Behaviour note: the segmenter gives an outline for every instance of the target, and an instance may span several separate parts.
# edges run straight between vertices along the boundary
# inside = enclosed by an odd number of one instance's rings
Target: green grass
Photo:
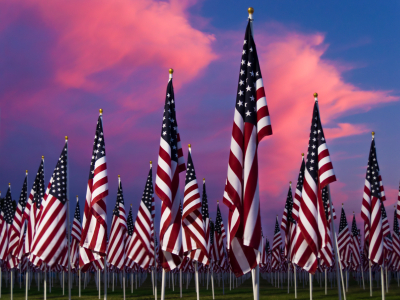
[[[215,293],[215,299],[226,299],[230,300],[235,299],[253,299],[251,284],[251,279],[248,279],[239,287],[229,291],[229,284],[225,286],[225,295],[222,295],[222,283],[220,288],[216,282]],[[294,289],[290,288],[290,294],[287,294],[287,283],[282,289],[273,287],[268,281],[260,278],[260,299],[277,299],[281,300],[294,299]],[[347,300],[358,299],[381,299],[381,290],[377,286],[374,280],[373,298],[369,297],[369,286],[366,281],[366,290],[361,289],[356,281],[351,279],[347,296]],[[155,299],[152,294],[150,276],[148,276],[145,282],[131,293],[130,282],[127,283],[126,296],[127,299]],[[321,289],[319,283],[314,280],[313,299],[338,299],[337,292],[337,287],[330,288],[330,283],[328,283],[328,295],[324,295],[324,284]],[[98,299],[98,292],[92,278],[92,280],[86,289],[82,289],[82,297],[78,298],[78,290],[74,284],[72,291],[72,299]],[[57,277],[51,291],[47,293],[47,299],[68,299],[68,295],[63,296],[60,284]],[[394,279],[389,287],[389,293],[386,293],[386,300],[400,299],[400,289]],[[43,285],[40,287],[41,291],[39,292],[35,281],[32,281],[28,299],[43,299]],[[183,299],[196,299],[193,278],[187,290],[185,284],[183,284]],[[122,290],[119,282],[115,287],[115,291],[111,292],[111,284],[108,290],[108,299],[122,299]],[[19,287],[19,281],[14,285],[14,299],[25,299],[25,289],[23,284],[21,290]],[[175,292],[167,286],[166,291],[166,299],[179,299],[179,287],[175,286]],[[200,299],[212,299],[211,287],[207,290],[201,283],[200,288]],[[301,282],[298,289],[298,299],[309,299],[309,287],[302,288]],[[10,287],[6,288],[3,276],[2,291],[2,295],[1,299],[10,299]],[[160,293],[161,285],[159,281],[158,286],[158,299],[160,299]],[[101,287],[101,299],[105,299],[103,293],[104,289],[103,284]]]

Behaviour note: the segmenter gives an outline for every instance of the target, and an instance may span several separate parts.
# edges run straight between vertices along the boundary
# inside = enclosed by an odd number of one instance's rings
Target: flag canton
[[[371,189],[371,195],[380,198],[381,196],[379,180],[379,168],[376,153],[375,140],[373,139],[371,143],[370,153],[369,155],[366,179],[370,184],[371,186],[370,191]]]
[[[329,212],[329,199],[328,188],[326,185],[322,190],[322,198],[324,206],[324,208],[327,221],[328,220],[330,219]]]
[[[176,118],[176,114],[174,92],[172,80],[171,78],[167,86],[166,100],[165,102],[163,120],[161,136],[169,145],[171,149],[171,160],[178,162],[178,127]]]
[[[80,213],[79,202],[77,202],[75,211],[74,215],[74,219],[75,219],[80,223],[82,222],[80,221],[81,219]]]
[[[132,208],[130,208],[130,209],[127,220],[127,225],[128,235],[131,236],[133,235],[134,228],[132,212]]]
[[[49,194],[56,198],[65,205],[67,198],[67,144],[66,142],[53,173],[52,177],[52,181],[50,189]]]
[[[188,156],[187,168],[186,172],[185,185],[189,184],[192,180],[196,180],[196,176],[194,167],[191,154],[191,151],[189,151]]]
[[[399,237],[400,235],[399,230],[399,226],[396,213],[396,211],[395,209],[394,216],[394,222],[393,229],[394,233],[396,233]]]
[[[222,221],[222,216],[219,208],[219,204],[217,207],[217,214],[215,226],[215,230],[218,234],[222,234],[222,225],[221,227]]]
[[[383,202],[381,202],[381,212],[382,220],[388,219],[387,218],[387,216],[385,208],[383,204]]]
[[[2,208],[4,215],[4,219],[7,224],[11,225],[13,221],[14,214],[14,210],[12,202],[11,192],[10,188],[8,188],[5,199],[4,198],[3,208]]]
[[[94,179],[95,162],[106,155],[105,150],[105,144],[103,130],[102,119],[102,115],[100,115],[97,122],[96,131],[94,139],[94,142],[92,155],[90,168],[89,179]]]
[[[203,186],[202,203],[202,212],[203,220],[207,220],[205,219],[209,218],[208,204],[206,190],[206,186],[204,181]]]
[[[36,207],[40,209],[42,198],[43,200],[44,194],[44,163],[43,158],[34,181],[32,189],[34,193],[33,198],[33,202],[36,203]]]
[[[210,221],[210,245],[213,245],[214,241],[214,225],[213,221]]]
[[[293,223],[295,223],[295,221],[292,216],[293,203],[292,192],[291,187],[289,187],[289,189],[285,206],[285,209],[287,213],[287,221]]]
[[[278,223],[278,219],[276,219],[276,222],[274,234],[277,235],[275,234],[280,233],[280,229]]]
[[[243,46],[241,63],[237,93],[236,104],[236,109],[241,115],[245,122],[251,123],[255,125],[257,124],[256,86],[255,84],[258,79],[262,78],[257,55],[256,48],[251,30],[251,21],[249,20],[246,30]]]
[[[341,216],[339,230],[339,232],[342,232],[348,225],[344,210],[342,207]]]
[[[318,105],[316,101],[314,105],[312,124],[311,123],[310,137],[307,155],[307,160],[306,167],[309,173],[315,181],[318,184],[318,151],[319,147],[325,143],[325,139],[322,127],[319,116]]]
[[[152,205],[154,193],[152,178],[152,169],[151,167],[147,178],[146,184],[142,197],[142,201],[151,214],[152,209]]]
[[[352,234],[354,237],[359,236],[359,229],[358,231],[356,222],[355,215],[353,215],[352,228]]]
[[[27,197],[27,175],[24,180],[23,186],[21,192],[18,203],[21,207],[23,212],[26,205]]]
[[[117,197],[116,204],[113,211],[113,215],[117,216],[117,218],[120,214],[120,209],[118,209],[122,206],[124,206],[124,202],[123,193],[122,184],[120,181],[119,183]]]
[[[303,158],[302,162],[298,178],[296,189],[300,191],[302,191],[304,179],[305,163],[304,159]]]

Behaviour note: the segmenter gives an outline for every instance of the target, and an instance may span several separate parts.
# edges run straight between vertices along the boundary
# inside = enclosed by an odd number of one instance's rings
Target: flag
[[[284,254],[286,258],[290,261],[290,255],[289,253],[291,248],[291,244],[294,238],[295,228],[296,225],[292,215],[293,205],[293,199],[291,187],[291,181],[290,184],[288,192],[285,206],[282,218],[281,225],[281,229],[284,230],[285,234],[285,241]]]
[[[206,243],[207,257],[211,258],[210,252],[211,247],[210,228],[210,221],[209,214],[207,197],[205,180],[203,177],[203,183],[202,204],[201,214],[202,213],[204,231]]]
[[[396,211],[398,212],[396,214],[398,219],[400,219],[400,184],[399,186],[399,191],[398,196],[397,207]]]
[[[113,213],[111,228],[109,239],[108,248],[107,260],[111,265],[120,270],[124,267],[125,263],[125,243],[126,239],[127,225],[125,209],[123,193],[122,185],[121,180],[119,175],[118,177],[118,187],[117,198]]]
[[[361,211],[361,215],[368,227],[369,239],[369,251],[368,258],[373,262],[382,265],[383,261],[383,237],[381,213],[381,199],[382,193],[381,189],[382,185],[379,167],[377,159],[374,135],[373,134],[370,150],[367,170]]]
[[[155,214],[153,181],[152,174],[152,165],[150,168],[146,181],[134,227],[133,226],[132,237],[128,245],[127,251],[127,255],[130,260],[135,262],[143,268],[146,269],[153,263],[154,257],[154,220]]]
[[[330,208],[329,193],[328,188],[327,186],[322,189],[322,198],[325,210],[327,222],[328,222],[328,225],[330,225],[331,219]],[[332,202],[332,206],[333,214],[332,212],[333,218],[335,221],[336,219],[336,214],[335,209]]]
[[[34,256],[51,266],[56,262],[63,248],[66,247],[67,241],[66,230],[67,204],[67,178],[68,140],[66,140],[62,151],[51,178],[42,203],[33,242],[31,251]]]
[[[301,254],[297,253],[298,256],[296,260],[298,265],[311,273],[315,273],[317,266],[317,258],[322,255],[326,261],[332,261],[332,253],[329,248],[329,230],[322,199],[321,190],[330,183],[336,181],[336,179],[330,157],[323,131],[318,107],[317,94],[314,94],[315,100],[312,119],[305,171],[298,221],[298,230],[301,232],[302,238],[296,242],[301,243],[303,238],[308,245],[304,245],[304,249]],[[308,252],[304,250],[309,246]]]
[[[383,202],[381,202],[381,211],[382,225],[382,229],[383,237],[390,235],[390,228],[386,212]]]
[[[349,265],[350,259],[350,251],[349,251],[352,240],[344,210],[342,206],[340,223],[337,241],[338,243],[338,253],[340,254],[340,258],[343,267],[347,267]]]
[[[211,263],[215,265],[219,265],[220,261],[219,251],[218,246],[216,240],[215,229],[214,222],[210,221],[209,225],[210,227],[210,246],[209,257],[208,255],[211,267]]]
[[[361,263],[360,244],[361,244],[360,239],[360,232],[357,227],[355,215],[353,212],[352,231],[351,230],[352,235],[352,243],[350,244],[352,253],[352,265],[355,270]]]
[[[274,234],[272,250],[272,255],[271,266],[273,270],[277,270],[279,268],[281,261],[280,247],[282,243],[282,240],[280,230],[278,223],[278,217],[277,215],[276,220],[275,229]]]
[[[1,231],[0,242],[0,259],[6,264],[8,269],[12,269],[17,266],[17,262],[15,258],[8,254],[8,251],[10,235],[14,214],[14,210],[12,202],[11,189],[10,183],[1,208],[1,218],[0,222],[2,223],[0,226]]]
[[[215,224],[215,229],[214,233],[215,237],[216,251],[218,253],[217,257],[220,259],[219,264],[221,266],[223,265],[223,261],[222,261],[225,257],[224,244],[224,240],[223,240],[226,236],[226,234],[222,217],[218,201],[217,204],[217,212]]]
[[[20,259],[19,255],[22,245],[21,241],[23,237],[25,230],[25,221],[23,215],[26,204],[27,198],[27,178],[28,174],[26,171],[26,174],[21,192],[16,210],[10,230],[9,237],[9,243],[8,250],[10,255],[19,259]]]
[[[25,238],[24,249],[24,254],[26,255],[30,253],[36,228],[37,221],[38,221],[37,217],[39,213],[43,197],[45,192],[44,185],[44,156],[43,156],[40,164],[27,202],[25,207],[23,216],[26,221],[27,219],[27,230]]]
[[[396,209],[394,213],[393,233],[393,253],[390,265],[394,267],[397,272],[400,265],[400,234],[398,221]]]
[[[304,177],[305,163],[304,158],[304,154],[302,154],[302,161],[301,165],[297,182],[295,196],[293,201],[293,205],[292,214],[294,220],[297,221],[300,207],[301,198],[303,185]]]
[[[160,142],[156,180],[155,191],[157,195],[161,200],[160,243],[160,248],[163,252],[163,269],[172,269],[179,265],[181,261],[180,255],[181,247],[181,228],[179,188],[179,173],[185,170],[185,165],[184,160],[177,123],[175,101],[172,78],[172,68],[170,71],[170,79],[167,86],[166,96]]]
[[[103,129],[102,109],[100,113],[97,123],[91,160],[89,176],[86,195],[86,199],[83,216],[82,225],[82,234],[80,244],[80,266],[84,271],[92,261],[100,261],[106,255],[107,243],[107,219],[106,198],[108,194],[108,184],[107,169],[105,145]]]
[[[81,238],[81,233],[82,229],[81,224],[81,218],[78,197],[77,198],[76,208],[75,210],[71,233],[71,246],[70,261],[72,268],[76,268],[78,265],[79,261],[78,256],[79,258],[79,245]]]
[[[133,218],[132,213],[132,204],[131,204],[127,219],[127,238],[125,244],[125,256],[127,259],[127,263],[128,265],[131,261],[132,262],[128,256],[128,251],[131,239],[132,239],[134,228]]]
[[[190,143],[189,148],[185,183],[185,187],[183,204],[182,227],[183,227],[182,236],[183,252],[193,260],[208,265],[208,258],[207,243],[205,237],[205,233],[203,219],[200,209],[202,205],[199,192],[195,170],[192,158]],[[208,216],[208,211],[206,211],[206,212]]]
[[[261,228],[258,171],[258,145],[264,137],[272,134],[271,126],[262,77],[255,44],[252,33],[251,24],[252,20],[250,18],[246,28],[243,47],[236,100],[227,178],[223,202],[229,208],[228,235],[229,256],[232,269],[236,276],[241,276],[256,267],[258,254],[261,243]]]

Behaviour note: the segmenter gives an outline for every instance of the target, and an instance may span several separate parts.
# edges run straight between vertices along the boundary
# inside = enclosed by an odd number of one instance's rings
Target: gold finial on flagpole
[[[43,161],[44,157],[42,154],[42,159]]]
[[[251,19],[252,21],[253,17],[254,9],[253,7],[249,7],[248,10],[249,15],[249,19]]]
[[[291,180],[289,183],[291,188],[292,182]]]
[[[217,204],[219,204],[219,200],[217,200]]]
[[[65,141],[68,141],[68,136],[65,136]]]
[[[313,95],[314,96],[314,100],[317,101],[318,101],[318,93],[315,92]]]
[[[10,188],[11,184],[11,183],[8,184]]]
[[[169,79],[172,79],[173,78],[173,74],[174,70],[171,68],[169,70]]]
[[[375,133],[373,130],[371,134],[372,134],[372,139],[374,139]]]
[[[301,157],[304,157],[304,153],[300,154],[303,156]]]
[[[132,204],[129,206],[132,207]]]
[[[188,144],[188,148],[190,149],[191,148],[191,144]]]
[[[103,109],[99,109],[99,114],[102,115],[103,113]]]
[[[118,178],[120,178],[120,175],[118,175]]]
[[[342,209],[344,205],[342,202]]]
[[[26,174],[28,174],[28,170],[26,170]]]
[[[205,178],[203,178],[203,183],[205,183]]]

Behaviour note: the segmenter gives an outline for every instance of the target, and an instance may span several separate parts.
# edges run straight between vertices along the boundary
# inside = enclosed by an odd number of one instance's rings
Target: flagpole
[[[309,273],[309,280],[310,294],[310,300],[312,300],[312,275],[313,274]]]
[[[180,269],[180,298],[182,298],[182,269]]]
[[[107,257],[105,254],[104,259],[104,300],[107,300]]]
[[[26,287],[25,296],[25,300],[28,300],[28,277],[29,263],[27,263],[26,274]],[[26,199],[28,200],[28,170],[26,170],[26,176],[27,186],[27,190]],[[25,226],[27,226],[26,222],[24,221]],[[22,265],[20,270],[22,271]],[[24,247],[24,245],[21,246]],[[1,277],[0,279],[1,281]],[[0,286],[1,288],[1,284]]]
[[[70,224],[70,211],[69,190],[69,168],[68,141],[68,136],[65,136],[65,142],[67,149],[67,241],[68,261],[68,299],[71,300],[71,267],[70,238],[71,231]]]
[[[154,224],[154,220],[153,218],[153,223],[154,233],[153,237],[154,243],[154,250],[153,248],[154,254],[154,271],[153,269],[154,275],[154,292],[155,300],[157,300],[157,276],[158,278],[157,269],[157,261],[156,244],[156,232]],[[150,161],[150,169],[152,169],[152,161]]]
[[[370,286],[370,297],[372,297],[372,273],[371,266],[371,262],[368,258],[369,270]]]
[[[330,184],[326,187],[328,188],[328,192],[330,209],[330,217],[331,221],[330,222],[331,236],[335,242],[336,240],[336,232],[334,228],[333,208],[330,190]],[[339,300],[342,300],[342,297],[340,284],[339,265],[339,261],[338,248],[337,243],[334,242],[335,246],[335,262],[337,277],[338,292]],[[317,100],[317,98],[318,94],[316,92],[314,95]]]
[[[294,282],[295,288],[294,286],[295,290],[295,299],[297,299],[297,278],[296,271],[296,267],[294,263],[292,263],[294,271]]]
[[[199,262],[195,261],[195,274],[196,286],[197,300],[199,300],[199,280],[198,267],[198,263]]]
[[[165,300],[165,276],[166,272],[164,268],[162,268],[162,279],[161,294],[161,300]]]
[[[344,300],[346,300],[345,286],[344,282],[342,268],[341,261],[339,258],[339,265],[340,271],[341,281],[343,292]],[[335,235],[336,248],[338,249],[338,245],[337,238]]]
[[[211,270],[211,280],[212,294],[212,299],[215,299],[214,288],[214,281],[213,270]]]

